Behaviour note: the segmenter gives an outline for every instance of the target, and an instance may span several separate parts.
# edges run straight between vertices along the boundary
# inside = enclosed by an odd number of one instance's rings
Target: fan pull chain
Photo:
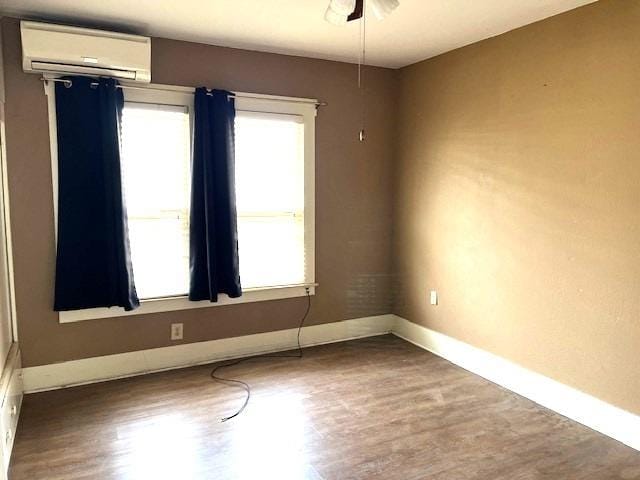
[[[366,61],[366,25],[367,9],[366,0],[363,0],[362,16],[360,26],[360,47],[358,65],[358,87],[360,95],[361,109],[361,128],[359,134],[359,141],[364,142],[366,137],[365,130],[366,104],[366,98],[364,86],[364,65]]]

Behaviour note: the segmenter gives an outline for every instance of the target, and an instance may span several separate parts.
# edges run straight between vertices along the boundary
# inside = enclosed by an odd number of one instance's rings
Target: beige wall
[[[640,108],[640,0],[602,0],[596,3],[403,69],[401,75],[396,186],[394,252],[400,294],[394,311],[403,317],[499,355],[635,413],[640,413]],[[435,289],[440,293],[440,306],[428,306],[428,290]]]
[[[319,284],[307,324],[315,324],[391,312],[389,276],[390,272],[392,189],[392,128],[397,71],[377,68],[366,69],[371,94],[377,100],[369,106],[369,140],[364,147],[356,140],[359,129],[356,84],[356,66],[348,64],[253,52],[154,38],[152,52],[152,73],[154,83],[211,87],[250,92],[319,98],[330,103],[318,112],[316,135],[316,271]],[[39,75],[22,73],[18,22],[5,18],[4,39],[7,100],[7,139],[19,331],[23,362],[26,366],[169,345],[170,322],[184,322],[185,343],[295,327],[306,307],[305,298],[99,320],[60,325],[52,309],[55,254],[50,160],[46,101]]]

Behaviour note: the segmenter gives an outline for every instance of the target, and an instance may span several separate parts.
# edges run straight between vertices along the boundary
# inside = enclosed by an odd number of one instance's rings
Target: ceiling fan
[[[365,0],[331,0],[325,14],[325,20],[336,25],[341,25],[354,20],[360,19],[364,14]],[[367,0],[366,4],[371,7],[372,13],[380,20],[386,17],[399,6],[399,0]]]

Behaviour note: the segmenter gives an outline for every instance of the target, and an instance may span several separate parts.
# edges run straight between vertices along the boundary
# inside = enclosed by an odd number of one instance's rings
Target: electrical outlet
[[[430,293],[430,304],[433,305],[438,305],[438,298],[437,291],[433,290],[431,290]]]
[[[175,324],[171,324],[171,340],[179,340],[183,339],[183,323],[173,323]]]

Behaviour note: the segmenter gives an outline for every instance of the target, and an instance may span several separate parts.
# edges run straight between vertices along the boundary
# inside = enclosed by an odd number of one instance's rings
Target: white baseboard
[[[445,335],[396,316],[396,320],[392,333],[449,361],[471,372],[512,391],[564,416],[621,442],[640,451],[640,416],[628,412],[542,375],[526,369],[500,357]]]
[[[39,366],[22,368],[25,394],[73,386],[185,367],[245,356],[287,350],[296,347],[297,329],[284,330],[216,340],[194,343],[95,357]],[[304,327],[301,334],[301,343],[305,346],[336,342],[389,333],[396,318],[390,314]]]
[[[2,440],[0,447],[0,479],[6,479],[9,466],[22,403],[23,393],[21,370],[21,359],[19,347],[17,343],[13,343],[10,348],[0,379],[0,437]]]
[[[305,327],[302,332],[302,345],[307,346],[343,341],[382,334],[390,332],[467,370],[529,399],[541,405],[640,451],[640,417],[542,375],[526,369],[500,357],[391,314]],[[287,350],[295,347],[297,328],[280,331],[110,355],[26,368],[22,369],[25,394],[185,367],[245,356]]]

